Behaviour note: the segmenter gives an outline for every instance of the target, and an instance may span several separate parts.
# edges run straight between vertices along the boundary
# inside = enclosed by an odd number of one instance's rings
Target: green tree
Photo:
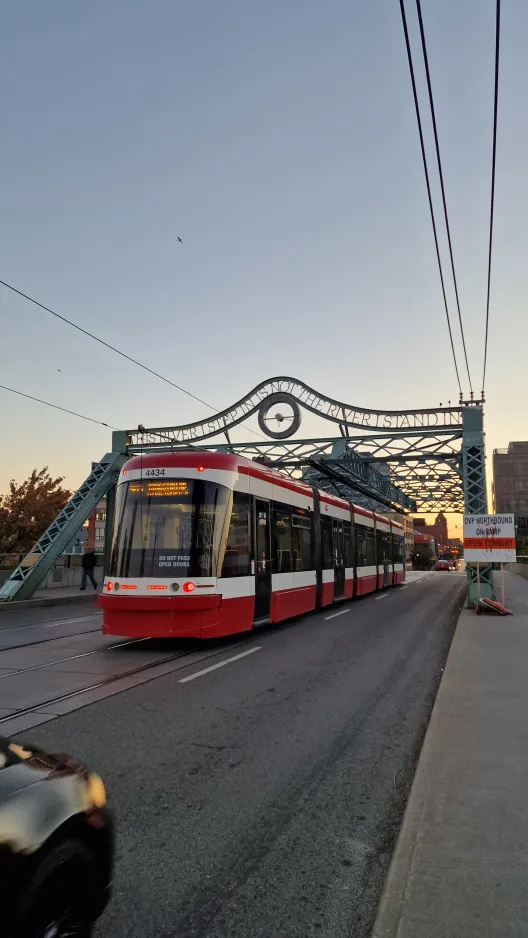
[[[429,570],[434,557],[429,547],[425,544],[415,544],[413,554],[413,568],[417,570]]]
[[[23,553],[29,551],[34,544],[55,518],[71,496],[71,492],[61,487],[63,476],[53,479],[48,472],[48,466],[39,471],[33,470],[27,480],[20,484],[11,479],[8,495],[0,495],[0,553]]]
[[[528,556],[528,537],[523,535],[517,535],[516,544],[516,551],[518,556]]]

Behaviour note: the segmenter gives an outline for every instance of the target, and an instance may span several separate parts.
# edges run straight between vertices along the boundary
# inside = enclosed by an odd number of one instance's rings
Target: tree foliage
[[[413,554],[413,569],[420,570],[429,570],[433,561],[434,556],[430,548],[425,544],[415,544]]]
[[[517,555],[520,556],[528,556],[528,537],[523,535],[517,535],[516,545]]]
[[[48,472],[48,466],[38,471],[34,469],[26,481],[19,484],[11,480],[8,494],[0,496],[0,553],[23,553],[29,551],[34,544],[65,505],[72,493],[61,487],[63,476],[53,479]]]

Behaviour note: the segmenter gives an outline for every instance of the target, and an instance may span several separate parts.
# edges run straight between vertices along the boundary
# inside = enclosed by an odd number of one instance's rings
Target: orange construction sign
[[[516,538],[515,519],[513,514],[495,515],[464,515],[464,555],[467,562],[472,563],[495,563],[516,562]]]
[[[483,537],[479,538],[464,538],[464,551],[469,550],[498,550],[511,549],[515,550],[516,546],[516,541],[515,537],[511,538],[498,538]]]

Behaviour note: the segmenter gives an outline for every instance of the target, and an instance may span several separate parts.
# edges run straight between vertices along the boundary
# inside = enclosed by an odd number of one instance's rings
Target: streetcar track
[[[24,715],[41,711],[60,702],[82,696],[90,691],[109,686],[136,674],[147,672],[167,663],[182,658],[188,658],[204,646],[202,641],[199,644],[187,651],[177,653],[156,661],[144,664],[115,675],[111,675],[90,685],[68,693],[48,698],[33,705],[16,710],[0,719],[0,724],[6,723]],[[297,617],[277,624],[270,624],[258,629],[249,631],[243,639],[237,642],[226,641],[225,645],[217,650],[197,659],[196,664],[218,656],[233,648],[241,647],[255,640],[257,631],[262,637],[275,634],[296,625],[298,621]],[[62,660],[69,660],[106,651],[109,647],[113,649],[130,643],[124,642],[114,646],[108,646]],[[11,646],[15,648],[24,648],[36,644],[44,644],[64,638],[87,633],[73,633],[73,636],[59,636],[55,639],[47,639],[18,646]],[[159,677],[164,677],[186,667],[187,663],[183,663]],[[44,669],[57,662],[46,662],[48,663],[24,670],[33,670]],[[55,719],[66,714],[55,714],[48,711],[49,719]],[[22,668],[20,671],[15,670],[6,676],[13,676],[24,671]],[[131,641],[134,642],[152,641],[151,637]],[[1,664],[1,651],[8,651],[12,648],[0,649],[0,666]],[[311,618],[311,613],[306,614]]]
[[[47,628],[74,623],[102,616],[102,611],[84,616],[55,620],[42,620],[37,622],[16,624],[17,625],[0,625],[0,634],[5,631],[35,628]]]
[[[143,642],[152,641],[148,638],[142,638],[116,643],[118,644],[104,646],[99,648],[53,660],[44,663],[23,668],[14,668],[6,674],[0,675],[0,680],[4,679],[11,676],[38,670],[46,669],[54,665],[106,652],[123,647]],[[1,664],[1,656],[0,658],[0,666]]]
[[[30,647],[41,644],[47,644],[54,641],[58,641],[72,637],[97,633],[102,634],[100,628],[96,628],[73,633],[69,633],[65,635],[51,636],[49,638],[41,639],[30,642],[26,642],[16,645],[12,645],[0,646],[0,655],[4,652]]]
[[[180,658],[188,658],[201,646],[197,647],[186,652],[182,652],[169,656],[163,660],[145,664],[116,675],[112,675],[107,678],[75,691],[49,698],[34,705],[16,710],[6,716],[0,718],[0,725],[22,716],[39,711],[54,704],[81,696],[87,692],[108,686],[131,676],[151,670],[161,665]],[[220,655],[230,648],[236,648],[255,640],[252,633],[251,636],[242,641],[231,644],[198,659],[197,663]],[[168,675],[182,669],[188,665],[184,663],[179,667],[174,668]],[[52,719],[65,714],[59,714],[47,713]]]

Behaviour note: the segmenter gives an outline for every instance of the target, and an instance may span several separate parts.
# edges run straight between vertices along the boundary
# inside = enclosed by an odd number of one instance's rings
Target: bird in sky
[[[178,236],[178,241],[181,243],[183,243],[182,239],[180,239],[182,238]]]

